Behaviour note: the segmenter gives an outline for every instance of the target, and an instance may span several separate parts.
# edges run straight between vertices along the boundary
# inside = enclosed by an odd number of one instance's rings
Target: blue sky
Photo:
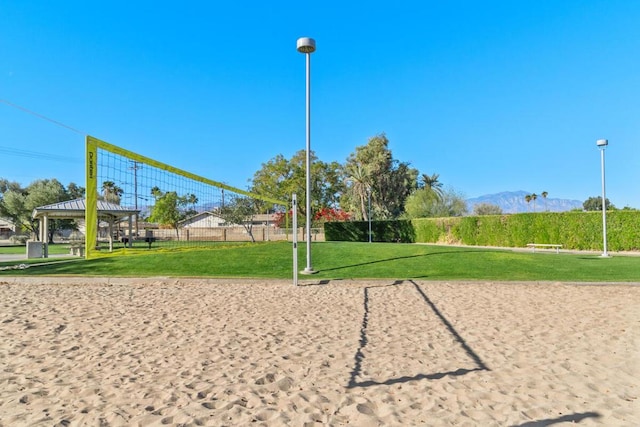
[[[395,158],[410,163],[422,173],[438,173],[442,182],[469,197],[505,191],[548,192],[550,198],[584,199],[601,194],[600,156],[595,140],[609,138],[606,154],[607,197],[618,207],[640,205],[640,0],[562,1],[541,0],[485,1],[310,2],[116,1],[111,2],[0,0],[0,100],[0,176],[26,184],[37,178],[57,178],[65,185],[72,181],[84,185],[84,133],[206,177],[245,189],[259,166],[281,153],[286,157],[305,147],[305,58],[295,50],[297,37],[314,37],[318,49],[312,56],[312,148],[322,160],[344,162],[348,155],[374,135],[385,131]],[[9,105],[7,101],[73,128],[76,132]]]

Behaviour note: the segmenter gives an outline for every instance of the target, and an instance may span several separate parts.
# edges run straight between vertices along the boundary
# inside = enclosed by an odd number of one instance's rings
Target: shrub
[[[29,235],[14,235],[9,238],[10,242],[16,244],[26,244],[30,237]]]

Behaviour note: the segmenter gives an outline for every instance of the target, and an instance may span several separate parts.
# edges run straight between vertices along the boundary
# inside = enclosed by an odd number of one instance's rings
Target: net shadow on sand
[[[532,421],[521,424],[510,426],[513,427],[545,427],[553,424],[568,423],[578,423],[588,418],[599,418],[602,416],[596,412],[586,412],[584,413],[578,413],[561,416],[557,418]]]
[[[405,280],[398,280],[389,285],[375,286],[371,286],[364,288],[364,312],[360,335],[359,345],[354,357],[354,367],[350,374],[350,378],[348,383],[347,388],[365,387],[380,385],[390,385],[412,381],[421,380],[433,380],[440,379],[446,376],[460,376],[477,371],[491,371],[481,359],[466,342],[444,315],[438,310],[437,306],[433,303],[422,289],[412,280],[406,281],[413,285],[420,296],[450,333],[472,361],[475,366],[468,368],[461,368],[451,371],[390,378],[384,381],[367,380],[365,381],[357,381],[357,379],[362,373],[362,368],[365,357],[364,350],[368,343],[368,328],[370,311],[369,306],[369,292],[371,288],[381,287],[398,286],[404,284]]]

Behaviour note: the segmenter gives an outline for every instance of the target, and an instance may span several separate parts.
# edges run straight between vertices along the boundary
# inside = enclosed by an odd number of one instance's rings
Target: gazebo
[[[85,199],[75,199],[34,208],[32,218],[39,220],[40,242],[47,243],[48,219],[84,219],[86,207]],[[107,221],[109,226],[109,250],[113,251],[113,227],[115,222],[127,218],[128,222],[129,236],[132,232],[132,223],[131,219],[133,215],[138,215],[140,210],[127,208],[114,203],[98,200],[97,205],[98,219]],[[49,257],[45,248],[44,253],[44,257]]]

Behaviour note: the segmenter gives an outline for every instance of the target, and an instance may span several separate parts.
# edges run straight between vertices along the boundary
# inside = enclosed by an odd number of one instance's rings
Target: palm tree
[[[188,204],[191,204],[194,211],[196,210],[196,204],[198,203],[198,199],[196,195],[192,193],[186,196],[186,200]]]
[[[527,203],[527,209],[529,212],[529,204],[531,200],[531,195],[527,195],[525,196],[525,200]]]
[[[545,207],[545,211],[549,210],[547,208],[547,204],[546,200],[548,195],[548,193],[547,191],[543,191],[541,194],[542,198],[543,196]]]
[[[531,195],[531,199],[533,202],[533,211],[536,212],[536,204],[535,202],[538,196],[536,196],[538,195],[534,193],[532,194]]]
[[[102,187],[102,191],[103,199],[107,202],[116,204],[120,204],[121,198],[123,194],[123,189],[118,186],[112,181],[104,181]]]
[[[354,197],[359,200],[360,210],[363,220],[368,221],[367,201],[371,187],[371,177],[367,168],[360,164],[348,164],[346,171],[348,176],[347,176],[346,180],[351,183],[350,189]]]
[[[440,175],[435,173],[430,176],[427,174],[422,174],[422,181],[425,189],[429,190],[438,200],[442,200],[443,194],[443,184],[438,181]]]

